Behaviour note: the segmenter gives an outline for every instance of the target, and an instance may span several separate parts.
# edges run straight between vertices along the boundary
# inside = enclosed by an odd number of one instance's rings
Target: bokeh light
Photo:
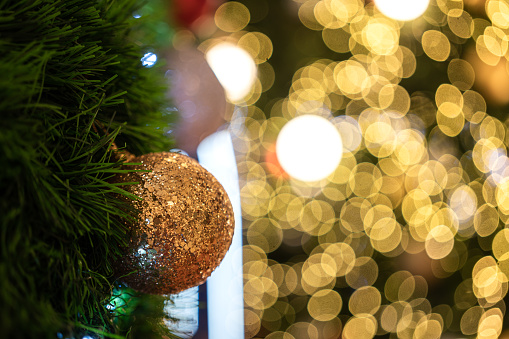
[[[303,181],[317,181],[325,178],[335,170],[341,161],[343,150],[341,138],[337,129],[331,122],[322,117],[314,115],[302,115],[291,120],[282,128],[277,138],[276,148],[276,152],[279,162],[284,170],[293,178]]]
[[[216,24],[218,28],[226,32],[236,32],[242,29],[249,23],[250,17],[250,13],[247,7],[241,3],[234,1],[230,1],[232,2],[227,2],[218,7],[215,13],[214,19]]]
[[[377,7],[382,13],[390,18],[403,21],[412,20],[417,18],[423,14],[426,10],[429,4],[430,0],[415,0],[411,1],[403,0],[374,0]]]
[[[148,52],[144,54],[144,55],[141,59],[142,65],[149,68],[153,66],[154,66],[157,61],[157,56],[156,54],[151,52]]]
[[[256,66],[251,56],[243,49],[233,44],[227,42],[223,42],[211,47],[206,54],[206,59],[219,81],[224,88],[227,96],[232,102],[240,101],[246,97],[254,85],[256,78]]]
[[[242,49],[249,57],[255,78],[243,93],[230,100],[237,105],[229,121],[239,168],[245,241],[244,254],[245,317],[247,338],[415,338],[466,337],[495,338],[505,334],[504,323],[509,283],[509,167],[508,147],[509,61],[509,6],[505,0],[426,1],[358,0],[293,0],[275,17],[270,2],[240,0],[223,3],[213,18],[223,37],[203,43],[204,50],[212,51],[219,41]],[[227,55],[218,58],[233,78],[241,73]],[[287,15],[293,18],[277,24]]]

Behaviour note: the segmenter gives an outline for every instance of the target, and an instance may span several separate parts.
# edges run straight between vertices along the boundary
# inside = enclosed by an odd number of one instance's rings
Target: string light
[[[141,59],[142,65],[149,68],[153,66],[154,66],[157,61],[157,56],[156,54],[151,52],[147,52]]]
[[[330,0],[296,1],[299,5],[298,16],[304,26],[321,34],[326,47],[340,54],[337,59],[315,59],[295,71],[286,97],[258,105],[256,96],[244,108],[244,115],[232,117],[236,138],[234,144],[238,160],[246,244],[244,250],[245,336],[256,337],[268,333],[270,338],[299,336],[320,337],[370,338],[376,335],[423,338],[462,334],[466,336],[495,337],[501,334],[509,272],[508,231],[509,215],[508,124],[490,115],[487,106],[507,104],[508,64],[503,57],[508,49],[509,6],[502,0],[488,0],[485,7],[487,19],[470,10],[472,1],[461,1],[397,0]],[[251,55],[256,65],[267,65],[273,50],[269,37],[257,32],[243,32],[248,16],[238,7],[239,18],[227,22],[217,16],[218,24]],[[419,66],[417,59],[447,71],[433,89],[403,86],[403,79],[413,77]],[[442,280],[455,287],[447,303],[437,304],[428,294],[436,294]],[[293,257],[275,260],[280,252],[300,254]],[[260,71],[260,83],[272,85],[274,76],[268,82]]]

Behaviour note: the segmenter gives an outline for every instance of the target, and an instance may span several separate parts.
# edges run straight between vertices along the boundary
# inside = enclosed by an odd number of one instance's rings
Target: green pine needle
[[[165,82],[159,69],[142,67],[140,59],[145,51],[130,38],[133,34],[139,37],[142,31],[136,28],[132,14],[139,4],[134,0],[117,1],[111,0],[2,0],[0,5],[0,110],[2,117],[0,124],[0,208],[2,212],[0,235],[0,328],[5,338],[55,338],[58,332],[72,332],[79,328],[113,338],[120,338],[128,332],[115,326],[111,313],[105,308],[113,288],[113,262],[123,254],[120,249],[129,239],[121,219],[132,220],[132,208],[118,198],[121,194],[130,199],[137,198],[121,189],[121,185],[108,182],[114,175],[125,171],[109,149],[113,141],[137,154],[170,149],[171,141],[163,133],[174,117],[166,113]],[[107,133],[96,132],[93,127],[96,121],[108,127]]]

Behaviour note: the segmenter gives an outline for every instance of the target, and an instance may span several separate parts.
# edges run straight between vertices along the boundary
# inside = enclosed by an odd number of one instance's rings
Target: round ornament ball
[[[140,198],[131,202],[138,211],[138,223],[125,223],[131,234],[131,239],[123,257],[116,265],[117,273],[128,286],[144,293],[155,294],[174,294],[204,283],[224,257],[232,241],[234,229],[234,219],[232,206],[226,192],[217,179],[193,159],[178,153],[163,152],[148,154],[129,159],[129,163],[141,163],[141,165],[130,165],[125,168],[141,171],[117,175],[113,181],[120,183],[128,183],[137,182],[138,184],[122,186],[125,190]]]

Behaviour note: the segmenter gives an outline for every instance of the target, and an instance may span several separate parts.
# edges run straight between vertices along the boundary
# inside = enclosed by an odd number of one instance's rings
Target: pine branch
[[[143,68],[139,62],[144,50],[128,38],[135,31],[133,15],[137,1],[41,0],[0,1],[0,111],[2,115],[0,126],[0,162],[3,166],[0,176],[0,206],[2,213],[0,236],[0,327],[5,337],[55,337],[57,332],[77,325],[91,331],[118,332],[105,305],[109,300],[112,289],[113,261],[122,254],[120,249],[127,241],[126,231],[121,220],[132,218],[129,205],[119,200],[118,194],[130,199],[135,198],[107,180],[114,174],[123,172],[108,147],[113,140],[129,146],[131,152],[142,153],[169,149],[171,141],[162,133],[174,117],[164,113],[165,87],[161,72],[155,68]],[[91,128],[94,120],[110,127],[107,135],[100,135]]]

